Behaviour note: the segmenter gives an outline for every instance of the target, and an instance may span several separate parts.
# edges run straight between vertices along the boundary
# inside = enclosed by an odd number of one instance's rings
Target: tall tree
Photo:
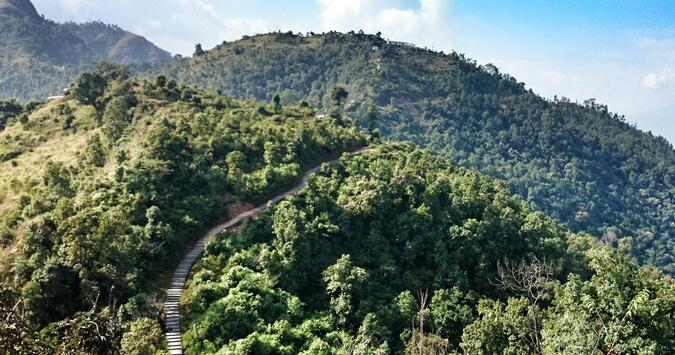
[[[280,94],[275,94],[273,98],[274,108],[274,113],[276,114],[280,114],[282,110],[281,99],[279,95]]]
[[[107,105],[103,115],[103,125],[102,129],[104,133],[107,142],[109,146],[114,145],[122,136],[129,123],[129,117],[127,99],[124,97],[114,97]]]
[[[205,51],[203,49],[201,44],[199,43],[195,45],[195,49],[194,56],[201,56],[205,54]]]
[[[72,95],[81,103],[89,105],[96,105],[97,99],[103,95],[105,88],[107,84],[104,78],[100,74],[86,72],[80,75],[76,80],[71,91]]]

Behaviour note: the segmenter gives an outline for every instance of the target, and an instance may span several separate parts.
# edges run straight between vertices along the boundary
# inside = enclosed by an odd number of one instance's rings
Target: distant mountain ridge
[[[70,23],[62,24],[43,18],[29,0],[0,0],[0,97],[17,97],[21,99],[42,98],[57,93],[82,71],[92,69],[95,63],[103,60],[121,64],[128,64],[164,61],[171,59],[171,55],[142,37],[115,26],[96,22],[80,24]]]
[[[121,64],[127,64],[166,61],[171,59],[171,55],[153,44],[145,38],[122,29],[116,25],[110,25],[97,21],[78,24],[77,23],[69,22],[62,25],[70,32],[82,39],[86,45],[94,51],[99,56],[108,61]]]
[[[5,11],[9,13],[13,12],[14,13],[19,15],[23,15],[33,17],[40,17],[36,9],[32,3],[28,0],[0,0],[0,11]]]

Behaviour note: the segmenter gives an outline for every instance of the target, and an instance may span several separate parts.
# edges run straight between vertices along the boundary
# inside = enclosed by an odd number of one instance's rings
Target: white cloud
[[[639,36],[634,41],[635,46],[643,51],[648,56],[650,60],[662,62],[671,62],[675,61],[675,30],[670,31],[664,31],[663,33],[659,33]]]
[[[642,85],[645,88],[652,89],[656,87],[658,83],[659,79],[657,75],[653,73],[649,73],[643,78]]]
[[[321,27],[326,31],[335,30],[339,31],[362,30],[372,33],[380,31],[393,39],[413,42],[417,44],[448,47],[449,25],[443,21],[448,19],[443,16],[449,7],[449,0],[420,0],[416,9],[397,5],[397,1],[371,0],[318,0]]]
[[[160,31],[157,41],[160,45],[165,45],[182,54],[191,54],[195,43],[199,42],[203,44],[204,48],[210,48],[225,40],[232,40],[248,34],[253,34],[271,31],[272,25],[266,19],[254,18],[233,17],[222,15],[211,2],[200,0],[170,0],[178,6],[172,6],[173,13],[167,15],[170,24],[178,29],[171,39],[164,31]]]
[[[644,33],[638,34],[633,41],[635,48],[639,51],[643,67],[652,68],[642,78],[641,84],[643,88],[649,90],[652,94],[659,90],[670,87],[675,91],[675,87],[669,84],[675,84],[675,69],[671,66],[675,59],[675,30],[672,29],[659,32],[646,34]]]
[[[361,15],[361,13],[366,1],[362,0],[319,0],[319,5],[321,9],[321,16],[323,21],[322,25],[324,29],[335,29],[344,27],[347,18]]]
[[[657,72],[651,72],[644,76],[642,82],[642,86],[647,89],[655,89],[672,81],[675,81],[675,71],[667,67]]]
[[[98,20],[119,25],[124,28],[145,36],[160,47],[175,53],[189,55],[193,53],[195,43],[202,43],[204,48],[210,48],[223,41],[237,39],[243,35],[267,32],[273,27],[267,20],[259,18],[247,18],[247,16],[235,16],[225,11],[224,3],[231,0],[118,0],[114,1],[86,0],[33,0],[39,12],[46,13],[47,17],[60,21],[74,21],[79,22]]]
[[[83,0],[59,0],[59,1],[66,10],[72,13],[76,13],[82,10],[82,8],[85,4]]]

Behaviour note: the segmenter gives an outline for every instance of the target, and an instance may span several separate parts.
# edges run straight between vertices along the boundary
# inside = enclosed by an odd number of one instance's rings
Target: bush
[[[152,355],[163,348],[164,337],[161,327],[157,321],[149,318],[140,318],[132,323],[129,331],[123,335],[121,345],[123,354],[144,355]]]

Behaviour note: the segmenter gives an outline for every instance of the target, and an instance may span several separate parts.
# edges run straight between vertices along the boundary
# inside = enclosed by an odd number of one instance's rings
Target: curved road
[[[269,204],[275,203],[288,196],[296,193],[302,189],[307,183],[309,176],[319,170],[323,164],[330,164],[338,160],[335,159],[318,165],[307,171],[304,175],[300,183],[291,189],[276,196],[265,203],[255,208],[242,213],[224,223],[214,227],[205,233],[197,242],[192,249],[184,258],[173,273],[164,303],[165,320],[167,346],[170,354],[182,354],[182,349],[180,325],[180,298],[188,275],[193,264],[198,260],[205,250],[205,243],[211,236],[216,235],[245,219],[266,209]],[[348,154],[357,154],[371,149],[362,148]]]

